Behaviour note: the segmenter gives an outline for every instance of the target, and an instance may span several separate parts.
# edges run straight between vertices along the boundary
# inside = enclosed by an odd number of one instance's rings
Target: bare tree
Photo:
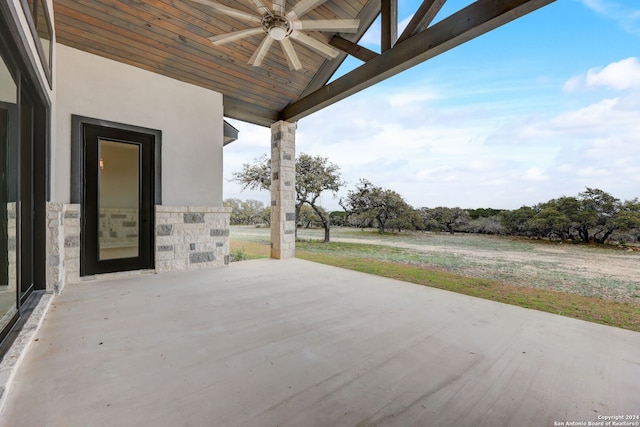
[[[296,230],[301,208],[304,204],[308,204],[320,218],[324,229],[324,242],[330,242],[330,220],[328,212],[320,206],[318,200],[323,192],[330,191],[334,194],[345,184],[341,180],[338,165],[329,162],[328,158],[301,153],[296,160],[296,203],[295,208],[296,212]],[[271,165],[268,157],[264,155],[252,162],[243,164],[241,171],[233,173],[233,181],[243,185],[243,189],[269,190],[271,183]]]

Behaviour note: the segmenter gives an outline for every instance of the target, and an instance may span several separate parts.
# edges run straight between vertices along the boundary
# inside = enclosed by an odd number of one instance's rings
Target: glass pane
[[[10,72],[4,61],[0,58],[0,102],[16,105],[17,101],[17,86],[14,81]]]
[[[51,24],[48,18],[47,7],[45,0],[39,0],[35,5],[35,11],[33,8],[34,17],[36,28],[38,34],[44,50],[46,65],[50,67],[51,65],[51,42],[53,35]]]
[[[23,89],[20,95],[20,129],[19,170],[19,204],[18,227],[20,246],[19,250],[20,268],[19,294],[21,299],[32,290],[34,282],[34,217],[33,213],[34,205],[33,156],[34,110],[27,94]]]
[[[49,70],[51,69],[51,42],[53,39],[53,28],[47,6],[46,0],[27,0],[23,2],[23,10],[32,16],[34,28],[32,28],[34,37],[40,40],[43,50],[44,57],[41,57],[44,67]]]
[[[0,329],[4,328],[16,312],[17,306],[17,251],[16,239],[17,217],[16,189],[17,179],[17,163],[15,159],[17,151],[18,122],[17,107],[17,87],[4,61],[0,58]]]
[[[139,257],[139,210],[140,190],[139,186],[140,166],[140,145],[133,143],[126,143],[99,139],[99,192],[98,209],[99,215],[98,228],[99,260]]]

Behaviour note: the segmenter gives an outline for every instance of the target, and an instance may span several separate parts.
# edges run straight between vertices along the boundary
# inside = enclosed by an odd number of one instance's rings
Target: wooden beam
[[[392,48],[396,42],[397,38],[398,10],[398,5],[397,0],[381,0],[381,50],[384,52]]]
[[[447,0],[424,0],[399,38],[397,42],[398,44],[405,40],[423,30],[429,26]]]
[[[375,52],[350,41],[343,38],[339,36],[334,36],[329,42],[330,45],[339,49],[364,62],[367,62],[379,55]]]
[[[307,87],[301,94],[300,98],[304,97],[323,87],[333,76],[336,71],[347,57],[347,53],[341,53],[337,58],[331,61],[325,61],[317,71]],[[360,27],[355,34],[346,34],[342,37],[352,42],[357,42],[366,32],[376,20],[380,13],[380,1],[371,0],[366,3],[364,7],[360,12],[357,17],[360,21]]]
[[[349,96],[479,36],[551,3],[556,0],[478,0],[465,8],[401,43],[352,71],[288,106],[281,112],[281,120],[296,121]]]
[[[261,126],[270,127],[271,125],[279,120],[278,114],[267,108],[261,107],[255,103],[251,103],[239,100],[225,95],[223,98],[223,115],[226,117]]]

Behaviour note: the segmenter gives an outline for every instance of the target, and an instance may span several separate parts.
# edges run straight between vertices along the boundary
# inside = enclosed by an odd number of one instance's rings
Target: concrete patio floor
[[[0,418],[1,426],[172,426],[555,426],[554,422],[596,422],[600,416],[640,415],[640,334],[299,260],[259,260],[236,263],[222,269],[146,276],[69,286],[56,298],[15,377]]]

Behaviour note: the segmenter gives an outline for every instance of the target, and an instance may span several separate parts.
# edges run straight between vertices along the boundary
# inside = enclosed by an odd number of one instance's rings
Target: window
[[[2,45],[0,45],[0,332],[2,338],[15,319],[17,311],[16,291],[18,282],[18,264],[17,203],[17,166],[18,160],[17,155],[19,131],[18,86],[12,72],[14,68],[3,53]]]
[[[52,88],[52,63],[53,41],[53,27],[46,0],[22,0],[23,9],[27,18],[33,36],[36,43],[36,47],[50,86]]]
[[[48,157],[50,152],[48,136],[49,101],[41,83],[34,79],[42,78],[31,66],[33,53],[19,38],[18,23],[6,19],[12,16],[7,2],[0,0],[0,356],[6,351],[17,331],[11,329],[16,325],[20,327],[19,318],[32,307],[31,303],[41,295],[46,285],[46,201],[48,185]]]

